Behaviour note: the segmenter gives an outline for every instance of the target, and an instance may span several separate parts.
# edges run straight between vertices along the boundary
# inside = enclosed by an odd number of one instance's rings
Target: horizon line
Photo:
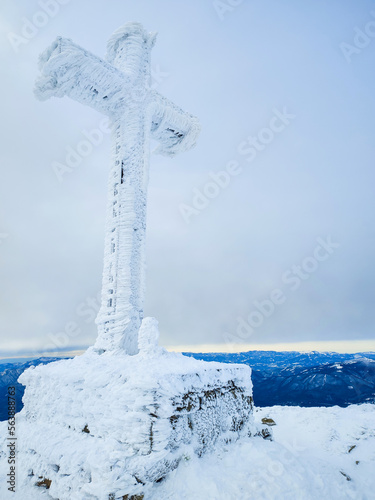
[[[225,344],[221,343],[215,344],[184,344],[172,346],[164,346],[167,350],[172,352],[199,353],[228,353],[232,354],[253,351],[295,352],[335,352],[345,354],[350,354],[371,352],[375,353],[375,340],[346,340],[344,341],[313,341],[291,342],[263,344]],[[86,349],[81,346],[79,348],[73,346],[64,350],[52,351],[39,351],[35,350],[27,352],[17,351],[0,352],[0,359],[28,358],[51,357],[71,357],[83,354]]]

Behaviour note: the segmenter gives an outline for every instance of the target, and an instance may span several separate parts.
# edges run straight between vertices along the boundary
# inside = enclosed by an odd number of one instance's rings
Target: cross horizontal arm
[[[73,43],[70,39],[58,37],[48,49],[40,55],[39,66],[42,75],[36,80],[35,93],[38,99],[45,100],[51,97],[62,97],[66,95],[103,113],[109,115],[115,114],[120,109],[125,98],[127,79],[126,74],[113,66],[109,63]]]
[[[132,75],[116,67],[72,42],[70,39],[58,37],[53,43],[40,57],[39,64],[41,75],[36,81],[35,92],[38,99],[45,100],[51,97],[60,97],[67,96],[98,111],[110,116],[118,115],[123,113],[132,96]],[[187,113],[155,91],[144,88],[145,92],[141,98],[145,106],[151,108],[151,137],[160,143],[155,152],[169,156],[188,150],[194,146],[200,131],[200,126],[197,118]]]
[[[154,152],[168,156],[173,156],[178,153],[191,149],[195,144],[200,131],[200,126],[198,118],[184,111],[167,99],[155,91],[151,91],[152,114],[151,137],[159,142],[159,145]]]

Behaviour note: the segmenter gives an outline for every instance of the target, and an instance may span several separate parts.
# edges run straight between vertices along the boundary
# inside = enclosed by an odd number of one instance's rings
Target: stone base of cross
[[[93,349],[89,349],[84,355],[38,367],[24,372],[19,380],[26,385],[23,409],[17,419],[17,433],[22,439],[19,449],[17,466],[18,480],[28,484],[31,490],[37,485],[49,485],[49,495],[60,500],[85,499],[99,500],[135,498],[160,498],[157,493],[158,484],[173,470],[184,462],[184,457],[214,452],[216,446],[260,434],[253,424],[251,370],[248,366],[199,361],[176,353],[169,353],[147,340],[158,335],[156,321],[148,318],[143,324],[141,334],[141,349],[136,356],[107,352],[100,355]]]

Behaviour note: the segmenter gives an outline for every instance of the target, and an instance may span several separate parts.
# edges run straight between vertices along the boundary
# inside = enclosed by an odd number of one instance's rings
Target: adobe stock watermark
[[[74,171],[79,167],[85,158],[89,156],[93,151],[97,147],[103,142],[105,135],[109,134],[111,130],[109,126],[110,122],[108,117],[104,117],[97,127],[88,131],[86,130],[82,130],[82,135],[84,138],[79,141],[74,147],[70,146],[66,146],[65,151],[65,158],[64,162],[53,161],[51,167],[59,183],[63,181],[65,175]]]
[[[9,234],[7,233],[0,233],[0,246],[9,236]]]
[[[94,151],[98,147],[102,144],[106,136],[111,133],[110,122],[110,118],[106,117],[99,122],[98,127],[88,130],[84,129],[81,133],[81,139],[73,146],[69,145],[65,147],[65,156],[64,160],[60,162],[55,160],[51,163],[51,167],[55,175],[58,182],[62,183],[66,174],[70,174],[78,168],[86,158],[90,156]],[[160,65],[154,65],[151,69],[151,76],[150,89],[156,89],[164,81],[169,77],[169,73],[161,69]],[[133,95],[134,99],[138,101],[143,98],[141,95]]]
[[[218,197],[220,193],[230,185],[232,179],[242,173],[243,167],[238,160],[231,160],[226,165],[225,169],[215,172],[208,172],[209,179],[200,189],[196,187],[193,189],[191,201],[188,203],[181,203],[178,208],[182,217],[186,223],[190,223],[192,217],[198,215],[209,206],[212,200]],[[249,136],[238,145],[237,152],[240,156],[243,156],[246,162],[251,163],[257,158],[258,154],[265,150],[278,134],[284,131],[291,121],[295,119],[296,115],[289,113],[284,105],[282,112],[275,108],[273,110],[273,115],[269,121],[268,126],[263,128],[254,136]]]
[[[150,83],[149,87],[132,87],[130,91],[132,97],[134,101],[139,102],[143,102],[149,95],[149,90],[154,90],[165,80],[171,75],[168,72],[162,71],[159,65],[151,66],[150,75]]]
[[[8,418],[7,422],[8,426],[8,431],[7,444],[9,472],[7,474],[7,478],[8,490],[15,494],[16,490],[16,480],[17,476],[16,471],[16,457],[17,459],[16,450],[17,446],[16,425],[16,386],[9,386],[7,395],[8,403]]]
[[[160,65],[156,64],[152,66],[150,71],[151,75],[151,80],[150,87],[151,89],[155,89],[159,87],[162,83],[170,77],[170,73],[161,69]]]
[[[301,457],[301,453],[307,450],[306,446],[301,446],[301,445],[294,436],[292,442],[278,443],[277,444],[279,448],[278,450],[277,459],[272,459],[268,460],[264,467],[257,473],[256,477],[250,479],[256,491],[263,491],[264,485],[268,485],[269,489],[274,489],[273,485],[278,482],[280,477],[286,473],[287,471],[294,470],[298,467]],[[252,446],[254,446],[252,439],[251,441]]]
[[[235,334],[228,333],[224,333],[224,339],[227,344],[231,344],[240,343],[250,338],[264,323],[266,319],[271,317],[279,307],[285,303],[287,299],[289,291],[294,291],[298,290],[303,282],[308,280],[319,268],[323,262],[327,261],[336,249],[340,247],[340,244],[332,241],[331,236],[327,236],[326,238],[318,237],[316,246],[310,256],[304,258],[299,265],[293,265],[282,274],[281,279],[284,288],[275,288],[269,293],[267,298],[253,301],[253,308],[246,318],[241,316],[237,317],[237,325]]]
[[[371,11],[370,14],[374,19],[368,21],[362,29],[357,26],[354,29],[354,35],[352,43],[343,42],[340,44],[340,48],[343,55],[348,63],[351,63],[353,54],[359,55],[365,48],[369,46],[373,38],[375,38],[375,11]]]
[[[236,7],[240,5],[245,1],[243,0],[213,0],[212,4],[215,10],[217,15],[221,21],[223,21],[226,15],[234,11]]]
[[[48,334],[49,343],[44,346],[42,350],[35,350],[35,355],[47,356],[53,351],[65,349],[72,345],[72,341],[78,337],[82,332],[82,322],[89,324],[94,322],[100,309],[101,301],[101,292],[97,292],[96,296],[89,296],[78,304],[75,309],[75,315],[78,317],[67,321],[63,329],[56,333],[52,333]]]
[[[9,32],[7,37],[15,53],[19,53],[22,47],[28,44],[37,36],[41,29],[45,27],[49,22],[52,19],[57,16],[60,11],[61,7],[71,2],[71,0],[39,0],[37,5],[41,8],[35,12],[30,18],[24,17],[21,19],[22,25],[19,34],[14,32]]]

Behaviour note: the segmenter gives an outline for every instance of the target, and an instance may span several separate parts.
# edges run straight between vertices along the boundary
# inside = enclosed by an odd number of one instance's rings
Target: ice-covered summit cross
[[[131,355],[138,353],[138,333],[142,322],[144,297],[146,208],[149,164],[149,141],[151,137],[159,142],[157,152],[170,156],[189,149],[194,145],[200,129],[197,119],[176,106],[150,87],[150,55],[157,35],[153,33],[147,33],[139,23],[128,23],[114,33],[108,43],[106,60],[101,59],[75,44],[69,39],[59,37],[40,57],[40,69],[42,74],[37,81],[35,93],[39,99],[68,96],[105,114],[110,117],[113,137],[113,163],[110,169],[108,187],[108,199],[101,309],[96,320],[99,332],[95,347],[99,352],[122,350]]]

